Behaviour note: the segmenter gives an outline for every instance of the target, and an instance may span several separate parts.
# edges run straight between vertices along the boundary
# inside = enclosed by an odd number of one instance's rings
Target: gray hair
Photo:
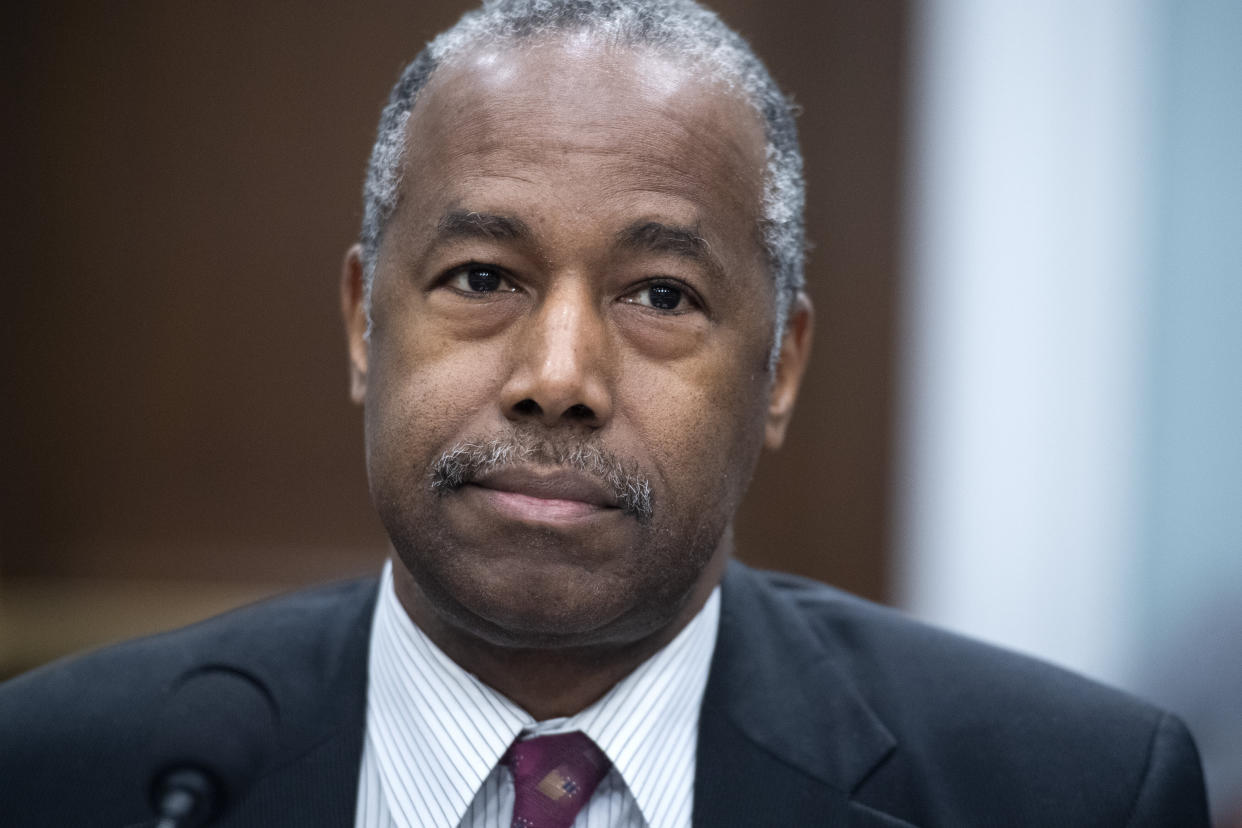
[[[402,72],[383,109],[366,176],[361,241],[368,315],[377,254],[384,228],[397,207],[405,152],[407,122],[419,93],[441,63],[478,44],[510,44],[586,32],[614,45],[650,47],[706,70],[713,79],[740,93],[761,117],[766,135],[763,205],[760,231],[776,288],[775,336],[769,364],[775,363],[791,304],[804,283],[805,232],[803,219],[805,187],[792,102],[783,94],[759,58],[741,36],[727,27],[715,13],[690,0],[485,0],[481,8],[466,13],[457,24],[432,40]]]

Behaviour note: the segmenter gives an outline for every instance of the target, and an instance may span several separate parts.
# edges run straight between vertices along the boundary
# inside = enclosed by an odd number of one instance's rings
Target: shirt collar
[[[574,716],[541,722],[452,661],[410,619],[397,599],[389,560],[382,575],[369,653],[367,736],[374,746],[385,796],[393,813],[432,813],[444,817],[436,823],[456,827],[484,781],[516,738],[579,730],[590,736],[612,761],[650,825],[668,824],[687,804],[665,794],[671,788],[692,797],[699,713],[719,625],[720,591],[717,586],[700,612],[675,638],[593,704]],[[684,783],[670,788],[666,778],[670,771],[684,777]]]

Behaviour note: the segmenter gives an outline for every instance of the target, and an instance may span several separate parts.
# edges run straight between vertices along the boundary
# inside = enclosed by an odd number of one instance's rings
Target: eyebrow
[[[716,273],[723,273],[723,267],[709,245],[696,228],[651,221],[633,223],[617,235],[618,246],[655,253],[668,254],[687,259]]]
[[[510,241],[532,241],[533,234],[525,223],[514,217],[468,210],[453,210],[442,216],[437,225],[437,235],[441,240],[464,239],[480,239]]]
[[[656,221],[638,221],[618,233],[615,241],[618,247],[683,258],[706,268],[715,274],[724,274],[724,268],[709,244],[696,227],[668,224]],[[446,212],[437,223],[437,241],[442,242],[456,240],[492,240],[534,243],[534,234],[522,220],[515,217],[478,211],[460,209]]]

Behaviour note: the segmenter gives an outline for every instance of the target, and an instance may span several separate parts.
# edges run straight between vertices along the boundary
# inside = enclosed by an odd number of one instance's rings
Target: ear
[[[343,263],[340,287],[340,298],[348,351],[349,361],[350,396],[355,403],[362,403],[365,398],[367,382],[368,344],[366,337],[368,324],[365,303],[364,272],[360,246],[355,244],[347,252]]]
[[[814,315],[812,303],[807,295],[800,291],[791,308],[784,333],[769,399],[765,435],[765,446],[771,450],[777,450],[783,444],[787,428],[791,418],[812,344]]]

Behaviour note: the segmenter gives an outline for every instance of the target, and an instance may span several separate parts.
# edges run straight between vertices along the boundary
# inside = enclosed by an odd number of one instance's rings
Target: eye
[[[622,298],[623,301],[667,312],[684,311],[690,309],[693,303],[687,292],[681,288],[673,284],[662,282],[648,284]]]
[[[483,294],[501,292],[516,292],[516,288],[504,271],[496,267],[479,264],[471,264],[457,268],[451,272],[444,284],[464,294]]]

